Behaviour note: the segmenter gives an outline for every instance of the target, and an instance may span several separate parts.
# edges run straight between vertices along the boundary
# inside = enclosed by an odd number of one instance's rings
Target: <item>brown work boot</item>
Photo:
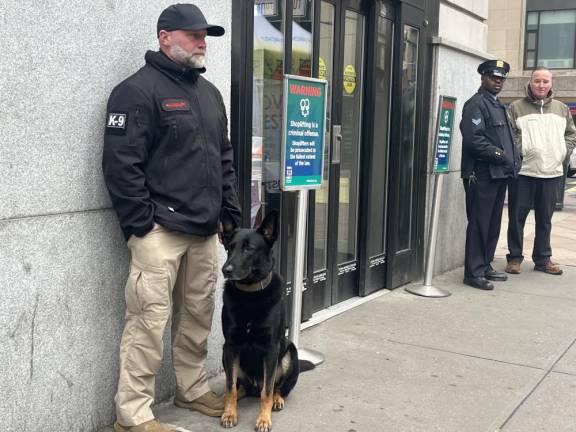
[[[208,416],[215,417],[220,417],[224,411],[224,397],[218,395],[211,391],[210,391],[190,402],[181,400],[174,398],[174,404],[178,407],[183,408],[199,412]]]
[[[521,262],[511,261],[509,263],[508,261],[506,268],[505,267],[505,272],[511,274],[520,274],[521,272]]]
[[[563,271],[558,264],[551,261],[549,261],[544,264],[539,265],[535,265],[534,270],[536,271],[540,271],[548,274],[555,275],[562,275]]]
[[[135,426],[130,427],[126,426],[122,426],[117,422],[114,423],[113,428],[115,432],[173,432],[173,429],[170,429],[163,425],[155,419]]]

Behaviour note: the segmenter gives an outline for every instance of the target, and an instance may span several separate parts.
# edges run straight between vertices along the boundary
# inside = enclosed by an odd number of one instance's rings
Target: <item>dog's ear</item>
[[[278,213],[276,210],[272,210],[267,214],[265,218],[259,226],[258,231],[263,235],[267,242],[271,245],[276,241],[278,234]]]
[[[231,235],[237,227],[237,224],[234,218],[227,208],[223,208],[221,212],[220,217],[222,232],[222,240],[224,245],[226,246],[230,239]]]

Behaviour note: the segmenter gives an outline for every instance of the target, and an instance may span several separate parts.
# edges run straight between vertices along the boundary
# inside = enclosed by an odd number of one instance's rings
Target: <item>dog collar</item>
[[[258,282],[250,284],[243,284],[236,282],[235,285],[239,290],[246,292],[256,292],[261,291],[268,287],[271,282],[272,278],[272,272],[270,272],[266,278]]]

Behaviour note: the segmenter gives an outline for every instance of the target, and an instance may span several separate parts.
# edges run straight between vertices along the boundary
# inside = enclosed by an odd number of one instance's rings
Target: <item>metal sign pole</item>
[[[425,277],[423,286],[409,287],[405,288],[406,291],[416,295],[427,297],[434,297],[438,298],[450,296],[451,292],[437,288],[432,285],[433,272],[434,268],[435,254],[438,230],[438,222],[440,210],[440,204],[443,180],[443,174],[435,174],[434,194],[432,216],[430,232],[427,253],[427,257],[425,269]]]
[[[298,350],[298,357],[313,367],[324,362],[324,356],[315,350],[299,348],[299,340],[302,311],[302,299],[306,246],[308,190],[320,188],[323,180],[326,110],[327,99],[326,94],[327,81],[314,78],[289,75],[284,75],[283,128],[281,154],[281,186],[284,191],[298,191],[298,212],[296,224],[296,238],[293,276],[292,281],[292,316],[289,336]]]
[[[295,261],[294,268],[294,273],[292,281],[292,295],[293,299],[292,306],[292,316],[290,330],[290,338],[298,350],[298,355],[299,359],[310,363],[315,366],[324,362],[324,357],[322,353],[314,350],[299,347],[299,341],[302,306],[302,298],[304,275],[304,262],[306,247],[306,228],[308,195],[308,190],[304,189],[298,191],[298,211],[296,227]]]
[[[443,179],[443,175],[449,172],[450,147],[451,147],[456,105],[457,99],[453,97],[442,95],[439,99],[435,143],[435,150],[433,172],[435,177],[434,182],[433,203],[426,261],[425,266],[425,277],[423,286],[409,287],[405,288],[406,292],[426,297],[446,297],[452,294],[450,292],[437,288],[432,285],[439,218],[442,189]]]

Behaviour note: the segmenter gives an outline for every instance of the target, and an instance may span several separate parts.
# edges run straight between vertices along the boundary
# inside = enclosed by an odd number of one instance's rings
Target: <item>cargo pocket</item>
[[[171,301],[169,279],[167,273],[159,270],[154,270],[144,269],[132,264],[125,291],[126,307],[126,315],[145,315],[154,318],[163,318],[168,316],[170,312]]]

